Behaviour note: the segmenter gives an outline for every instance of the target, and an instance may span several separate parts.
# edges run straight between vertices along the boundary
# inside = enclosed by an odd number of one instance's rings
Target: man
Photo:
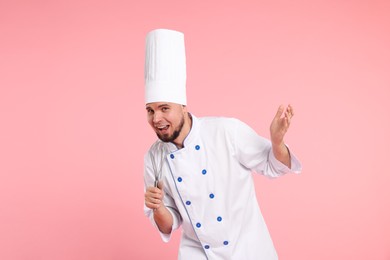
[[[146,41],[145,88],[146,92],[145,99],[148,122],[159,138],[152,146],[145,157],[145,213],[160,233],[163,241],[168,242],[173,231],[182,225],[182,235],[178,259],[235,259],[239,260],[264,259],[277,259],[277,255],[257,202],[251,172],[257,172],[269,177],[277,177],[290,172],[300,173],[301,168],[299,162],[284,143],[284,137],[289,127],[294,111],[289,104],[286,109],[280,106],[270,126],[271,140],[258,136],[255,131],[241,121],[231,118],[214,117],[199,118],[188,112],[186,104],[185,85],[186,74],[185,65],[184,37],[181,32],[162,29],[149,32]]]

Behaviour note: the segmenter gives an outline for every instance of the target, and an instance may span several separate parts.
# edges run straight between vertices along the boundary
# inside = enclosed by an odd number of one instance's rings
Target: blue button
[[[204,176],[207,172],[207,170],[205,169],[204,170],[203,168],[202,173]]]
[[[197,228],[200,228],[201,226],[200,222],[199,224],[198,222],[196,225]]]
[[[174,159],[174,155],[172,154],[170,154],[170,158],[173,159]]]
[[[180,177],[179,176],[177,180],[179,181],[177,182],[182,182],[182,178]]]
[[[186,205],[191,205],[191,202],[190,201],[186,201]]]
[[[199,144],[198,146],[197,144],[195,147],[196,150],[199,150],[200,148]]]
[[[224,245],[228,245],[229,242],[228,241],[224,241],[223,243]]]
[[[222,217],[218,216],[217,219],[217,221],[221,222],[222,221]]]
[[[209,245],[205,245],[204,247],[205,249],[209,249],[211,247]]]
[[[214,198],[214,194],[212,193],[208,196],[212,199]]]

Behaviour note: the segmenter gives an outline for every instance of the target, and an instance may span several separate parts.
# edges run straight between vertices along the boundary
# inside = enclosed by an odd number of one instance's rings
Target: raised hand
[[[293,109],[289,104],[285,110],[283,105],[280,105],[276,114],[272,122],[271,121],[270,131],[272,146],[273,153],[277,160],[278,160],[290,168],[291,166],[291,160],[289,152],[284,142],[284,137],[289,127],[291,122],[291,118],[292,118],[294,114]]]
[[[293,109],[291,105],[288,105],[286,109],[285,110],[283,105],[280,105],[274,118],[272,122],[271,123],[270,130],[271,140],[273,145],[280,145],[284,144],[284,137],[289,127],[291,122],[291,118],[292,118],[294,114]]]

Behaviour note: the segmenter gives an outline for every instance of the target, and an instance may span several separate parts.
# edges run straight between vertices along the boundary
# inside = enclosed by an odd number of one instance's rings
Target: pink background
[[[303,173],[298,176],[291,175],[275,180],[255,176],[258,199],[281,260],[327,260],[331,259],[390,260],[390,173],[389,169],[390,131],[390,1],[361,1],[156,1],[2,1],[0,8],[0,260],[155,259],[176,259],[180,232],[175,233],[172,243],[164,244],[143,214],[143,155],[156,137],[146,122],[143,99],[144,39],[149,29],[168,28],[184,31],[186,37],[188,70],[188,108],[197,116],[215,115],[234,116],[246,122],[264,136],[269,137],[268,126],[279,104],[293,103],[296,114],[286,140],[303,163]]]

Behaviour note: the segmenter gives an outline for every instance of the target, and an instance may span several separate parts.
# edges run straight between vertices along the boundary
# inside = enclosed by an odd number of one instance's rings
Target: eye
[[[167,112],[169,109],[169,107],[163,107],[161,108],[162,112]]]
[[[155,112],[151,109],[149,108],[147,109],[145,110],[147,110],[147,114],[151,115]]]

